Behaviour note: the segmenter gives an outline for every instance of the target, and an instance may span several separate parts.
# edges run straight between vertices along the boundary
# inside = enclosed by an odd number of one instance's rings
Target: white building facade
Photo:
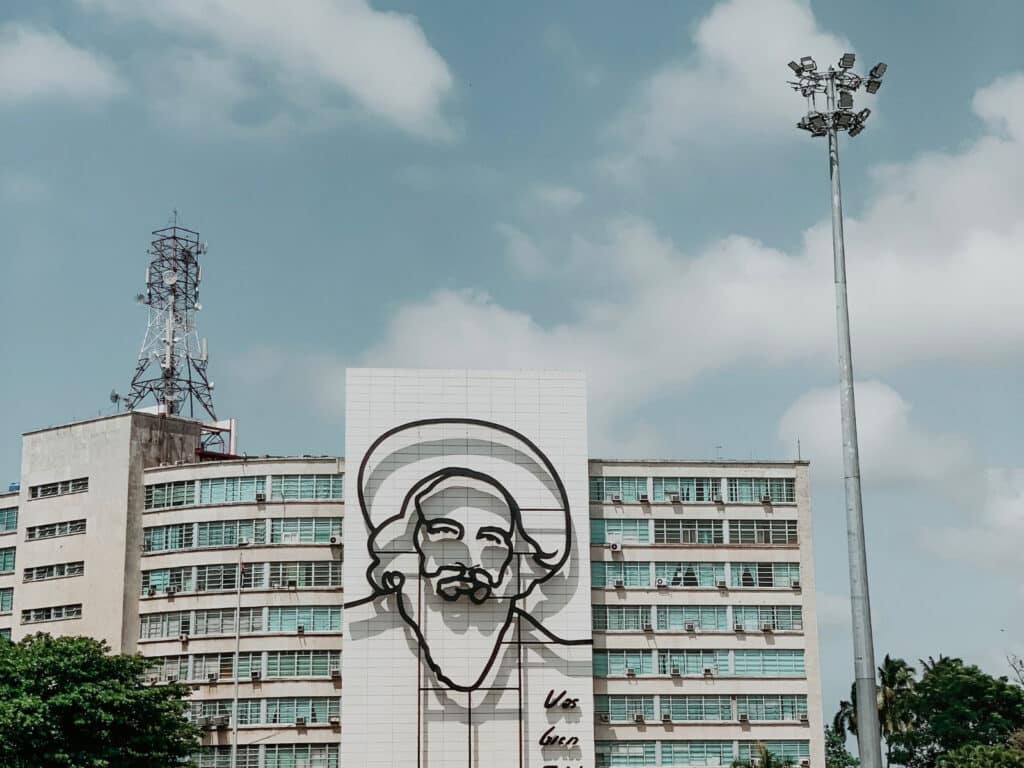
[[[712,766],[755,757],[759,744],[797,765],[824,766],[807,462],[637,461],[587,459],[585,385],[579,373],[543,372],[350,370],[344,447],[348,462],[339,457],[254,457],[211,459],[201,453],[199,423],[135,412],[26,433],[19,487],[0,494],[0,636],[16,639],[38,631],[103,638],[116,652],[139,652],[154,659],[148,683],[190,683],[189,712],[205,733],[194,763],[205,768],[470,767],[550,768]]]

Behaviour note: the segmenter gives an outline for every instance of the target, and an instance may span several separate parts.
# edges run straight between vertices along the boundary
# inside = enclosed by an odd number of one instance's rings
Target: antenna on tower
[[[156,413],[217,421],[212,398],[213,385],[207,377],[208,354],[205,339],[200,340],[194,319],[199,310],[200,256],[208,250],[198,233],[178,225],[178,211],[174,209],[170,226],[154,231],[148,253],[150,260],[146,273],[145,292],[137,295],[135,300],[149,307],[147,328],[129,393],[118,398],[127,410],[136,410],[148,398],[153,397]],[[224,450],[224,440],[220,430],[203,430],[203,450]]]

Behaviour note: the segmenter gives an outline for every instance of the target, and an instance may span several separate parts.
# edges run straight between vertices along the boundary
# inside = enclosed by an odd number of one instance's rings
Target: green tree
[[[907,715],[913,727],[893,736],[892,755],[899,763],[915,768],[933,768],[940,756],[973,745],[1005,745],[1014,731],[1024,727],[1024,689],[1012,684],[1004,677],[996,678],[986,674],[974,665],[967,665],[959,658],[939,658],[924,674],[914,687],[912,695],[907,700]]]
[[[887,654],[878,668],[877,691],[877,704],[881,735],[886,741],[886,761],[888,766],[892,760],[892,752],[891,745],[894,737],[905,732],[910,726],[910,717],[907,706],[915,684],[915,669],[902,659],[894,658]],[[850,699],[841,701],[839,708],[833,720],[833,728],[844,741],[847,733],[857,734],[856,701],[856,684],[851,687]]]
[[[937,759],[937,768],[1024,768],[1024,753],[1008,745],[980,745],[976,744],[958,748],[946,753]]]
[[[105,643],[84,637],[53,638],[40,633],[16,643],[0,642],[0,765],[10,768],[147,768],[174,765],[198,749],[198,732],[184,718],[186,687],[179,685],[146,686],[142,682],[148,663],[142,656],[111,655]]]
[[[859,764],[859,760],[846,749],[845,735],[837,731],[834,727],[826,726],[824,731],[825,743],[825,768],[856,768]]]

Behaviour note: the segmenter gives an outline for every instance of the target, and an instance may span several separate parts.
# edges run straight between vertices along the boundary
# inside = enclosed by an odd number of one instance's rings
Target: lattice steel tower
[[[198,233],[178,225],[176,211],[171,226],[154,231],[149,252],[151,258],[146,275],[146,291],[135,298],[149,307],[148,325],[129,393],[120,399],[128,410],[136,409],[152,395],[159,412],[217,422],[211,393],[214,388],[207,375],[208,357],[206,339],[200,340],[196,326],[196,314],[200,310],[199,289],[202,273],[199,258],[207,250]],[[210,442],[222,444],[218,434],[209,434]]]

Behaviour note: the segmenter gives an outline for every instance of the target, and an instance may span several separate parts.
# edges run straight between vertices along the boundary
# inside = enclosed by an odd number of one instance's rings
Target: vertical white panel
[[[592,763],[593,752],[585,385],[581,372],[353,369],[346,374],[345,630],[342,765],[372,768],[579,768]]]

